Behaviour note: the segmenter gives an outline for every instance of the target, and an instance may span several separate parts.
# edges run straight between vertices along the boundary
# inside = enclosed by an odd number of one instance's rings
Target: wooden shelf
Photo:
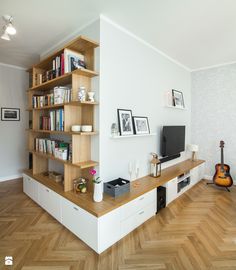
[[[164,107],[169,108],[182,110],[186,110],[186,108],[177,107],[175,106],[167,105]]]
[[[56,134],[72,135],[88,136],[95,135],[99,134],[98,133],[97,131],[91,132],[80,132],[64,131],[57,131],[43,130],[37,129],[39,130],[27,129],[27,131],[37,133],[41,133]]]
[[[91,78],[95,76],[98,76],[98,73],[94,71],[87,69],[79,69],[75,70],[73,72],[67,73],[63,75],[48,81],[36,86],[29,88],[28,92],[37,91],[46,91],[51,89],[59,85],[63,85],[70,84],[72,75],[75,74],[85,76]]]
[[[33,154],[32,166],[33,168],[31,172],[34,176],[46,185],[50,185],[54,182],[42,174],[50,169],[50,160],[53,160],[64,165],[64,187],[55,183],[53,187],[58,192],[73,190],[73,180],[80,177],[91,178],[88,172],[89,168],[97,166],[98,162],[91,160],[91,136],[97,135],[98,131],[88,132],[72,132],[70,128],[74,125],[95,125],[94,120],[94,116],[95,110],[94,106],[99,103],[87,101],[83,102],[77,101],[78,97],[78,89],[83,86],[88,91],[93,90],[92,78],[99,75],[95,70],[95,48],[100,45],[96,42],[83,36],[79,36],[35,65],[28,70],[30,79],[29,82],[30,87],[27,91],[28,101],[28,110],[30,113],[30,119],[32,123],[32,129],[28,129],[28,149],[32,149],[31,153]],[[64,74],[53,79],[38,85],[39,79],[53,69],[53,64],[56,57],[60,57],[60,62],[65,49],[71,50],[84,56],[84,61],[86,65],[86,69],[82,68]],[[59,159],[52,155],[33,150],[35,146],[36,139],[51,139],[53,134],[70,136],[70,146],[72,149],[72,154],[71,161]],[[71,102],[46,106],[37,108],[33,108],[33,95],[47,95],[55,86],[66,86],[70,84],[71,92]],[[50,110],[55,110],[59,108],[63,109],[64,113],[64,127],[65,131],[49,130],[44,130],[40,129],[41,125],[41,116],[50,117]],[[69,64],[69,60],[64,54],[64,61],[65,67]],[[93,185],[90,180],[89,182],[93,189]],[[64,140],[62,137],[58,139]]]
[[[76,163],[72,163],[71,161],[65,160],[60,159],[53,156],[54,155],[42,153],[34,150],[30,150],[31,153],[44,158],[47,159],[49,159],[57,161],[61,163],[77,167],[81,169],[89,168],[91,167],[98,166],[98,162],[90,160],[82,162]]]
[[[143,137],[148,137],[158,135],[155,133],[152,133],[148,134],[139,134],[133,135],[119,136],[111,136],[111,139],[123,139],[128,138]]]
[[[66,106],[81,106],[92,105],[90,106],[94,105],[98,105],[98,102],[93,102],[87,101],[83,102],[77,101],[70,101],[72,102],[57,104],[41,107],[34,108],[30,108],[26,109],[29,111],[36,110],[46,110],[50,109],[59,108]]]
[[[62,53],[64,53],[63,52],[65,48],[82,53],[95,48],[99,46],[99,43],[96,42],[84,36],[79,36],[71,41],[61,48],[56,51],[55,52],[44,59],[37,64],[32,67],[28,69],[29,71],[34,68],[46,68],[44,67],[48,65],[48,62],[51,62],[54,58]]]

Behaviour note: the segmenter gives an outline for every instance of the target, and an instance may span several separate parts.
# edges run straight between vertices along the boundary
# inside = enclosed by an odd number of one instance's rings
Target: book
[[[66,48],[65,50],[64,48],[64,73],[67,73],[72,71],[71,68],[71,61],[70,59],[71,57],[75,60],[73,61],[79,60],[84,62],[85,60],[84,55],[81,54],[77,52]]]

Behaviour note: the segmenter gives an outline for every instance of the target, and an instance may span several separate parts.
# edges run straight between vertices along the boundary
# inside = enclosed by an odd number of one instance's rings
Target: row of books
[[[40,116],[40,129],[44,130],[57,131],[64,131],[64,109],[60,109],[56,110],[53,110],[49,112],[49,116]]]
[[[58,140],[54,140],[46,138],[36,138],[35,141],[35,149],[37,152],[41,152],[41,153],[53,155],[55,157],[63,160],[67,160],[71,161],[72,159],[72,143],[69,143]]]
[[[86,69],[85,59],[84,55],[81,54],[75,51],[68,49],[64,49],[63,53],[62,53],[58,56],[55,57],[52,61],[52,68],[49,70],[45,71],[42,73],[36,73],[34,79],[35,85],[39,85],[43,83],[63,75],[66,73],[74,71],[75,69],[84,68]]]
[[[33,95],[32,98],[32,104],[33,108],[41,108],[47,106],[58,104],[61,104],[70,102],[72,99],[72,92],[70,88],[66,87],[58,86],[60,87],[54,87],[54,88],[51,93],[44,95]]]

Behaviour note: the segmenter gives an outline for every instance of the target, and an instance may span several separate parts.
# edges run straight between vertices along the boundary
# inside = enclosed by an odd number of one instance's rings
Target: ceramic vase
[[[103,198],[102,184],[104,183],[101,182],[97,184],[95,182],[94,186],[94,190],[93,199],[95,202],[101,202]]]

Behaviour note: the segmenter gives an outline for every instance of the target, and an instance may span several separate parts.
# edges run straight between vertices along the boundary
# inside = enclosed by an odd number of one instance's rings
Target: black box
[[[130,191],[130,181],[120,178],[119,178],[112,181],[104,183],[104,192],[114,197],[120,196],[121,195]]]
[[[161,186],[157,188],[157,212],[158,214],[159,210],[166,207],[166,188]]]

